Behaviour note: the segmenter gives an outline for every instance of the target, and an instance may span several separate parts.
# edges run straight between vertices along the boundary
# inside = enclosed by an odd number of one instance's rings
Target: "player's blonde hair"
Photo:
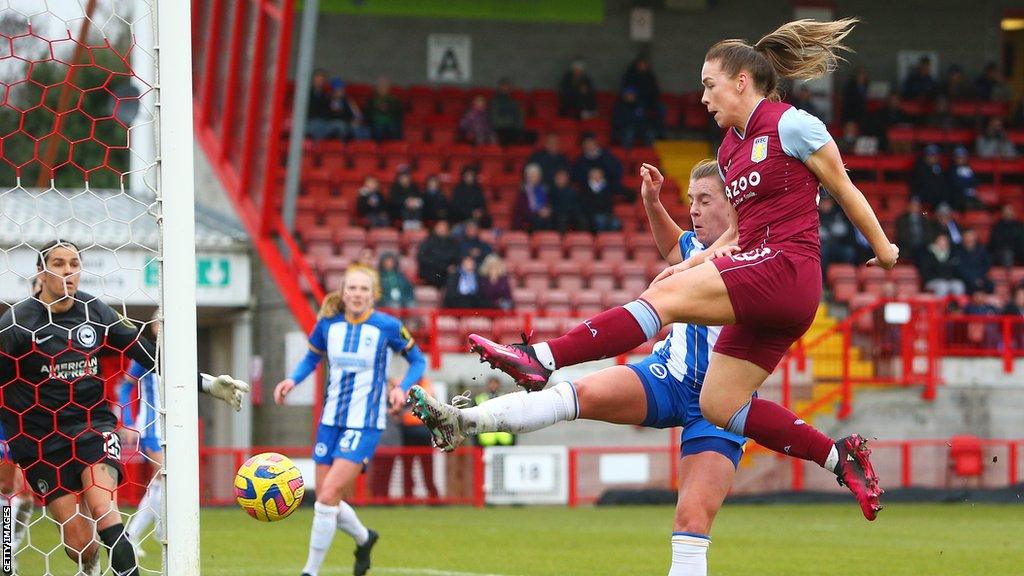
[[[355,273],[361,273],[366,275],[371,281],[372,289],[374,300],[379,300],[381,293],[379,275],[376,269],[360,264],[352,264],[346,268],[341,287],[337,290],[327,293],[323,300],[318,314],[318,318],[330,318],[344,313],[344,303],[342,298],[345,284],[350,274]]]
[[[845,18],[835,21],[821,22],[805,19],[789,22],[763,37],[753,45],[749,45],[745,40],[731,39],[718,42],[709,49],[704,61],[719,61],[723,69],[729,77],[735,77],[741,70],[745,70],[751,75],[758,90],[772,99],[778,99],[779,78],[802,79],[816,78],[836,69],[838,62],[844,60],[838,53],[842,51],[853,51],[841,43],[859,21],[855,18]]]
[[[696,181],[705,178],[714,178],[721,181],[721,175],[716,159],[701,159],[692,169],[690,175],[690,181]]]

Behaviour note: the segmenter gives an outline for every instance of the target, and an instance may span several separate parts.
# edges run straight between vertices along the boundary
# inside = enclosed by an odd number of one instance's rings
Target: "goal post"
[[[159,477],[166,495],[147,518],[159,527],[145,526],[135,535],[149,554],[139,562],[139,574],[199,575],[199,432],[197,376],[196,236],[193,158],[191,2],[178,0],[0,0],[0,311],[42,309],[40,316],[12,315],[7,339],[0,339],[0,364],[18,368],[5,378],[0,406],[9,453],[20,441],[19,458],[27,467],[37,463],[31,455],[38,452],[46,465],[58,471],[65,463],[91,470],[104,461],[121,465],[117,499],[125,525],[140,517],[137,504]],[[76,573],[61,544],[61,520],[43,507],[33,513],[13,521],[27,530],[19,547],[11,551],[19,574]],[[82,262],[77,291],[93,298],[77,300],[85,320],[46,308],[39,296],[39,278],[52,280],[67,272],[36,271],[40,248],[57,239],[74,244]],[[132,326],[160,326],[152,391],[144,395],[141,382],[126,396],[119,377],[139,355],[134,345],[113,344],[112,333],[133,335]],[[0,496],[1,506],[89,488],[58,474],[44,479],[18,469],[17,478],[26,480]],[[53,418],[55,430],[39,437],[34,413],[53,413],[74,409],[78,424]],[[11,389],[25,390],[35,387],[36,399],[28,395],[28,407],[5,406]],[[148,439],[163,447],[164,464],[139,440],[141,431],[160,430]],[[43,387],[67,395],[51,406],[41,400]],[[147,422],[129,425],[125,416],[145,408]],[[61,452],[43,447],[46,437],[59,439]],[[22,349],[8,335],[31,333]],[[100,565],[112,574],[107,552],[101,548]],[[98,447],[92,456],[81,450],[78,442]],[[65,277],[48,284],[69,290]],[[13,461],[5,459],[0,465],[9,474]],[[219,232],[205,224],[200,236]]]
[[[199,574],[199,478],[198,394],[195,379],[197,370],[196,315],[196,279],[193,147],[190,2],[154,0],[157,4],[157,106],[158,194],[162,218],[162,263],[161,286],[164,313],[162,365],[165,397],[166,479],[166,497],[164,501],[166,524],[165,574],[192,576]]]

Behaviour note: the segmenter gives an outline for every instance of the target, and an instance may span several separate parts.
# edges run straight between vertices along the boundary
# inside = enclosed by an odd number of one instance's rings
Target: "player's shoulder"
[[[370,316],[367,321],[369,324],[377,327],[383,331],[396,333],[401,329],[402,325],[401,321],[397,318],[389,314],[375,310]]]

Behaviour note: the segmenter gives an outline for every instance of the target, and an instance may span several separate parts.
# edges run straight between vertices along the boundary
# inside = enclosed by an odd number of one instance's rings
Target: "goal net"
[[[4,522],[0,574],[114,574],[102,527],[123,522],[144,554],[138,561],[140,574],[198,574],[198,536],[194,268],[189,3],[151,0],[0,0],[0,300],[11,321],[0,328],[0,405],[5,436],[0,476]],[[99,476],[117,468],[103,462],[120,463],[107,499],[115,505],[100,521],[85,494],[104,486]],[[59,239],[80,259],[80,273],[70,264],[41,257],[40,249]],[[55,287],[72,292],[74,275],[78,280],[74,306],[68,311],[46,304]],[[113,337],[134,329],[157,345],[141,359],[136,345]],[[85,517],[99,521],[84,544],[68,535]],[[98,571],[87,572],[91,549],[99,552]],[[88,448],[92,438],[101,438],[99,457]],[[71,501],[70,518],[57,509]],[[166,501],[173,502],[174,515],[168,519]]]

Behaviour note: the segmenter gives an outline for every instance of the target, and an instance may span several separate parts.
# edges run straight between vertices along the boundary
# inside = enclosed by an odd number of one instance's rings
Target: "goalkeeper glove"
[[[232,405],[236,411],[240,410],[242,400],[245,394],[249,392],[250,387],[246,382],[235,379],[229,375],[222,375],[215,377],[205,373],[201,374],[203,391]]]

